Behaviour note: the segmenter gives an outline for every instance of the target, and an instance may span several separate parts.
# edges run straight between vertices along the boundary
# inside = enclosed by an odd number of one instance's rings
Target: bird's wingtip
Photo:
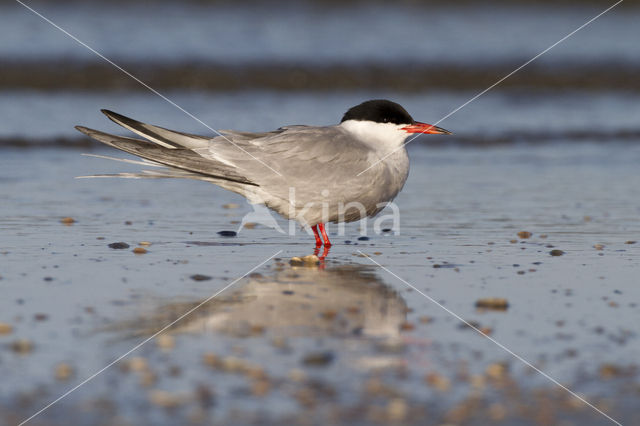
[[[74,128],[80,132],[88,135],[92,130],[86,127],[78,125],[74,126]]]

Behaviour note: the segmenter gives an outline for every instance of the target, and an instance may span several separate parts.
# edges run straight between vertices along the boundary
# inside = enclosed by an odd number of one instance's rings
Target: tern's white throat
[[[401,128],[408,126],[406,124],[382,123],[366,120],[346,120],[339,125],[349,132],[354,137],[360,140],[370,146],[377,151],[382,152],[387,152],[395,150],[402,146],[405,140],[410,135]]]

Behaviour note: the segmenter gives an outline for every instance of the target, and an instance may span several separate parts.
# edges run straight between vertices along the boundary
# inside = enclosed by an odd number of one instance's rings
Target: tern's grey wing
[[[80,126],[76,126],[76,129],[92,138],[111,146],[139,157],[182,170],[198,173],[207,177],[256,186],[257,184],[238,173],[236,169],[213,159],[204,158],[192,150],[183,148],[166,148],[157,144],[142,140],[117,136]]]
[[[215,138],[207,148],[195,150],[201,155],[212,158],[220,158],[237,167],[241,173],[259,185],[267,204],[286,216],[293,216],[285,210],[292,205],[299,210],[310,203],[325,203],[335,210],[339,204],[359,203],[365,207],[368,216],[382,209],[377,205],[392,200],[403,185],[408,171],[408,161],[395,173],[385,162],[375,166],[362,175],[357,175],[378,160],[378,156],[372,148],[352,136],[339,126],[316,127],[308,126],[294,126],[269,133],[265,136],[248,140],[233,139],[248,153],[260,160],[261,164],[237,148]],[[400,155],[406,157],[406,153],[402,149]],[[329,214],[333,217],[338,213],[334,212]]]

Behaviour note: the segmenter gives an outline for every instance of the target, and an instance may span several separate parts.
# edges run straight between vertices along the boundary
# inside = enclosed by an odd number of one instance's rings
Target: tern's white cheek
[[[409,135],[404,131],[400,129],[406,125],[400,125],[392,123],[379,123],[371,121],[355,120],[347,120],[340,125],[356,137],[371,146],[373,148],[379,151],[388,151],[396,149],[402,145],[404,141]]]

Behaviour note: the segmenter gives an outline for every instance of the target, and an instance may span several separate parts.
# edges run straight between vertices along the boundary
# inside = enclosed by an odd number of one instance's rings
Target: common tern
[[[111,120],[145,139],[136,139],[114,135],[76,125],[77,130],[105,144],[140,157],[143,161],[121,160],[156,168],[135,173],[123,173],[108,175],[94,175],[90,177],[158,178],[186,178],[207,181],[246,197],[250,203],[262,203],[282,216],[312,229],[318,247],[324,244],[326,248],[331,246],[324,223],[351,222],[375,215],[396,197],[406,181],[409,170],[409,159],[403,143],[410,134],[451,134],[446,129],[414,120],[402,106],[388,100],[370,100],[348,109],[338,125],[322,126],[297,125],[281,127],[273,131],[256,133],[222,129],[219,136],[208,137],[179,132],[140,122],[108,110],[101,110]]]

